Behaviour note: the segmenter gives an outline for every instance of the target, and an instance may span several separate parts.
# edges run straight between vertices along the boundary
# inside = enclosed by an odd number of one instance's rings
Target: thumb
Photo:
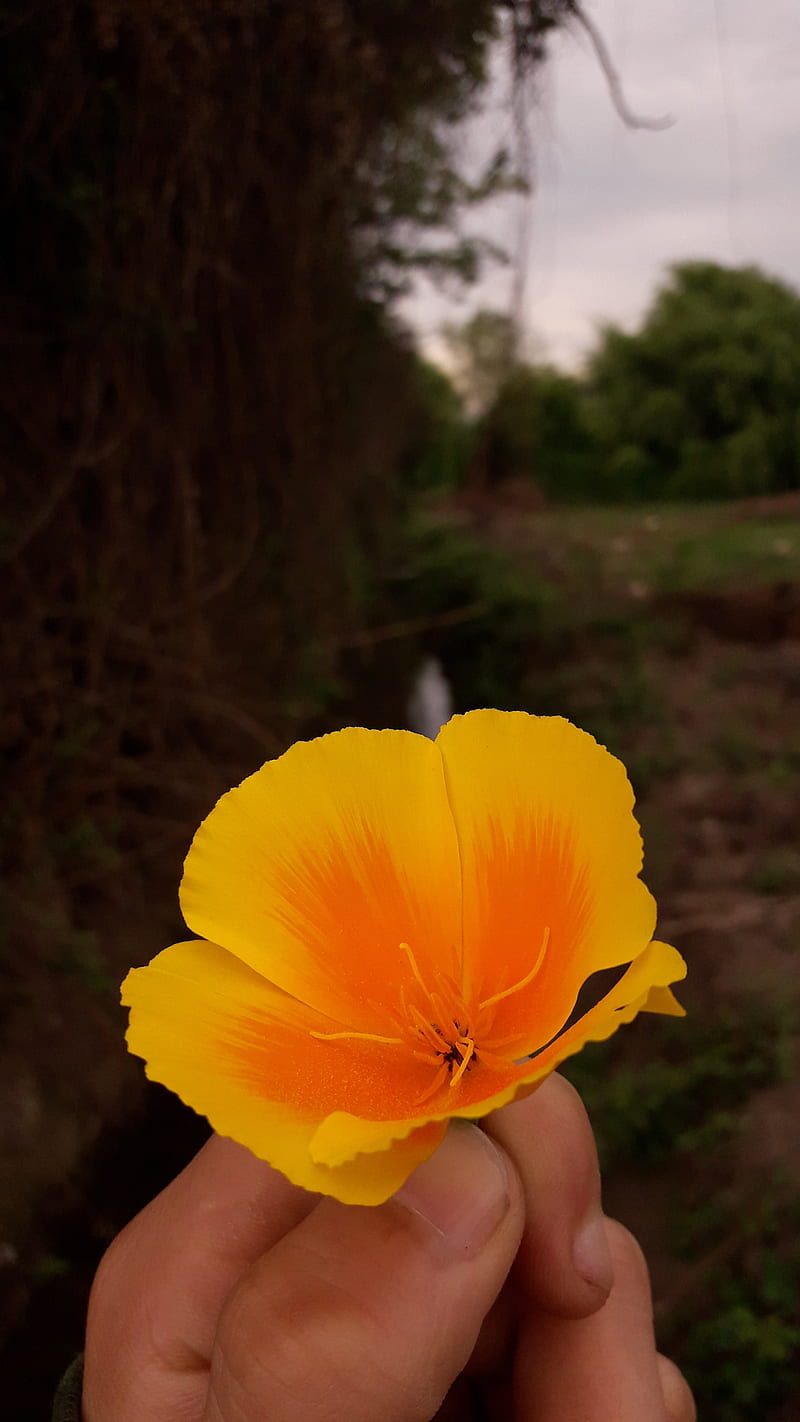
[[[348,1422],[429,1422],[470,1355],[485,1316],[501,1288],[518,1247],[523,1225],[522,1189],[507,1156],[475,1126],[456,1122],[435,1154],[415,1171],[398,1195],[381,1207],[361,1208],[324,1200],[248,1271],[229,1300],[221,1317],[212,1362],[205,1422]]]

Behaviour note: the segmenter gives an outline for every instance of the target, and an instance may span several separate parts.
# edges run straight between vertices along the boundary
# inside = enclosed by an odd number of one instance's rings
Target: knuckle
[[[136,1246],[132,1237],[134,1221],[123,1229],[113,1240],[106,1250],[96,1271],[92,1287],[91,1297],[96,1307],[100,1305],[105,1306],[107,1300],[112,1301],[123,1286],[129,1271],[129,1263]]]

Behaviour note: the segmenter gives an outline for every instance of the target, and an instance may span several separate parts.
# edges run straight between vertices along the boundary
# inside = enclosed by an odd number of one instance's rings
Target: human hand
[[[122,1232],[102,1262],[92,1294],[87,1332],[83,1422],[352,1422],[466,1422],[478,1416],[517,1422],[693,1422],[695,1412],[687,1386],[675,1368],[655,1354],[646,1268],[630,1234],[601,1215],[599,1181],[591,1129],[576,1094],[562,1078],[551,1077],[535,1094],[487,1117],[483,1129],[457,1122],[436,1154],[415,1172],[394,1201],[365,1209],[307,1195],[235,1143],[214,1137],[177,1179]]]

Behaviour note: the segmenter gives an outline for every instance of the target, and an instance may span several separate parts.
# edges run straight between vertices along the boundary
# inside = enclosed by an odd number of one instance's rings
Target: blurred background
[[[791,2],[593,0],[162,0],[11,0],[1,4],[0,351],[2,894],[0,901],[0,1314],[5,1407],[20,1422],[47,1416],[53,1384],[81,1343],[86,1296],[96,1262],[114,1233],[194,1152],[206,1129],[125,1056],[117,987],[125,972],[182,935],[176,891],[190,836],[219,794],[292,741],[351,723],[433,730],[451,711],[486,705],[568,715],[625,760],[635,787],[662,935],[689,958],[686,1021],[640,1021],[566,1067],[585,1095],[599,1137],[608,1206],[642,1238],[653,1272],[660,1343],[688,1373],[706,1422],[794,1419],[800,1414],[800,1101],[797,970],[800,930],[800,255],[794,178],[800,123],[796,23]]]

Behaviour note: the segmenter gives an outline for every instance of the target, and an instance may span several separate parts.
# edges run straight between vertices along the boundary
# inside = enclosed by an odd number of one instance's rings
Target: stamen
[[[431,1051],[425,1052],[414,1049],[411,1049],[411,1054],[413,1058],[429,1066],[432,1064]]]
[[[424,982],[419,971],[414,955],[409,944],[401,941],[400,949],[405,952],[409,960],[416,981],[427,997],[429,995],[429,991]]]
[[[451,1049],[452,1043],[448,1039],[438,1028],[435,1024],[429,1023],[424,1030],[424,1034],[436,1052],[447,1054]]]
[[[316,1039],[330,1041],[335,1040],[352,1039],[370,1041],[388,1045],[403,1045],[403,1038],[394,1038],[368,1033],[347,1031],[331,1033],[323,1033],[311,1030],[309,1035]]]
[[[409,1013],[415,1027],[421,1030],[430,1026],[429,1020],[416,1004],[411,1003],[408,1007]]]
[[[479,1009],[483,1010],[504,1000],[529,985],[540,969],[548,944],[550,933],[549,927],[545,927],[542,944],[534,966],[524,979],[515,985],[503,991],[492,996],[479,1004]]]
[[[458,1083],[468,1068],[475,1051],[475,1042],[470,1038],[460,1038],[456,1044],[459,1049],[463,1049],[463,1055],[457,1070],[453,1072],[450,1078],[449,1085],[451,1089]]]
[[[450,974],[442,971],[436,971],[436,980],[437,988],[440,994],[445,993],[445,999],[454,1005],[460,1005],[463,1001],[463,995],[462,988]]]
[[[482,1045],[478,1050],[476,1047],[476,1059],[479,1060],[480,1064],[490,1070],[500,1070],[504,1071],[515,1065],[509,1058],[486,1050]]]
[[[412,1005],[411,1012],[415,1027],[422,1037],[429,1041],[434,1050],[449,1051],[451,1044],[442,1033],[436,1024],[432,1022],[416,1007]]]
[[[441,1065],[429,1087],[416,1099],[414,1104],[418,1106],[428,1101],[437,1094],[440,1089],[444,1084],[448,1076],[448,1065],[446,1062]]]
[[[520,1031],[503,1038],[498,1038],[490,1037],[486,1040],[491,1043],[492,1052],[502,1052],[520,1041]]]

